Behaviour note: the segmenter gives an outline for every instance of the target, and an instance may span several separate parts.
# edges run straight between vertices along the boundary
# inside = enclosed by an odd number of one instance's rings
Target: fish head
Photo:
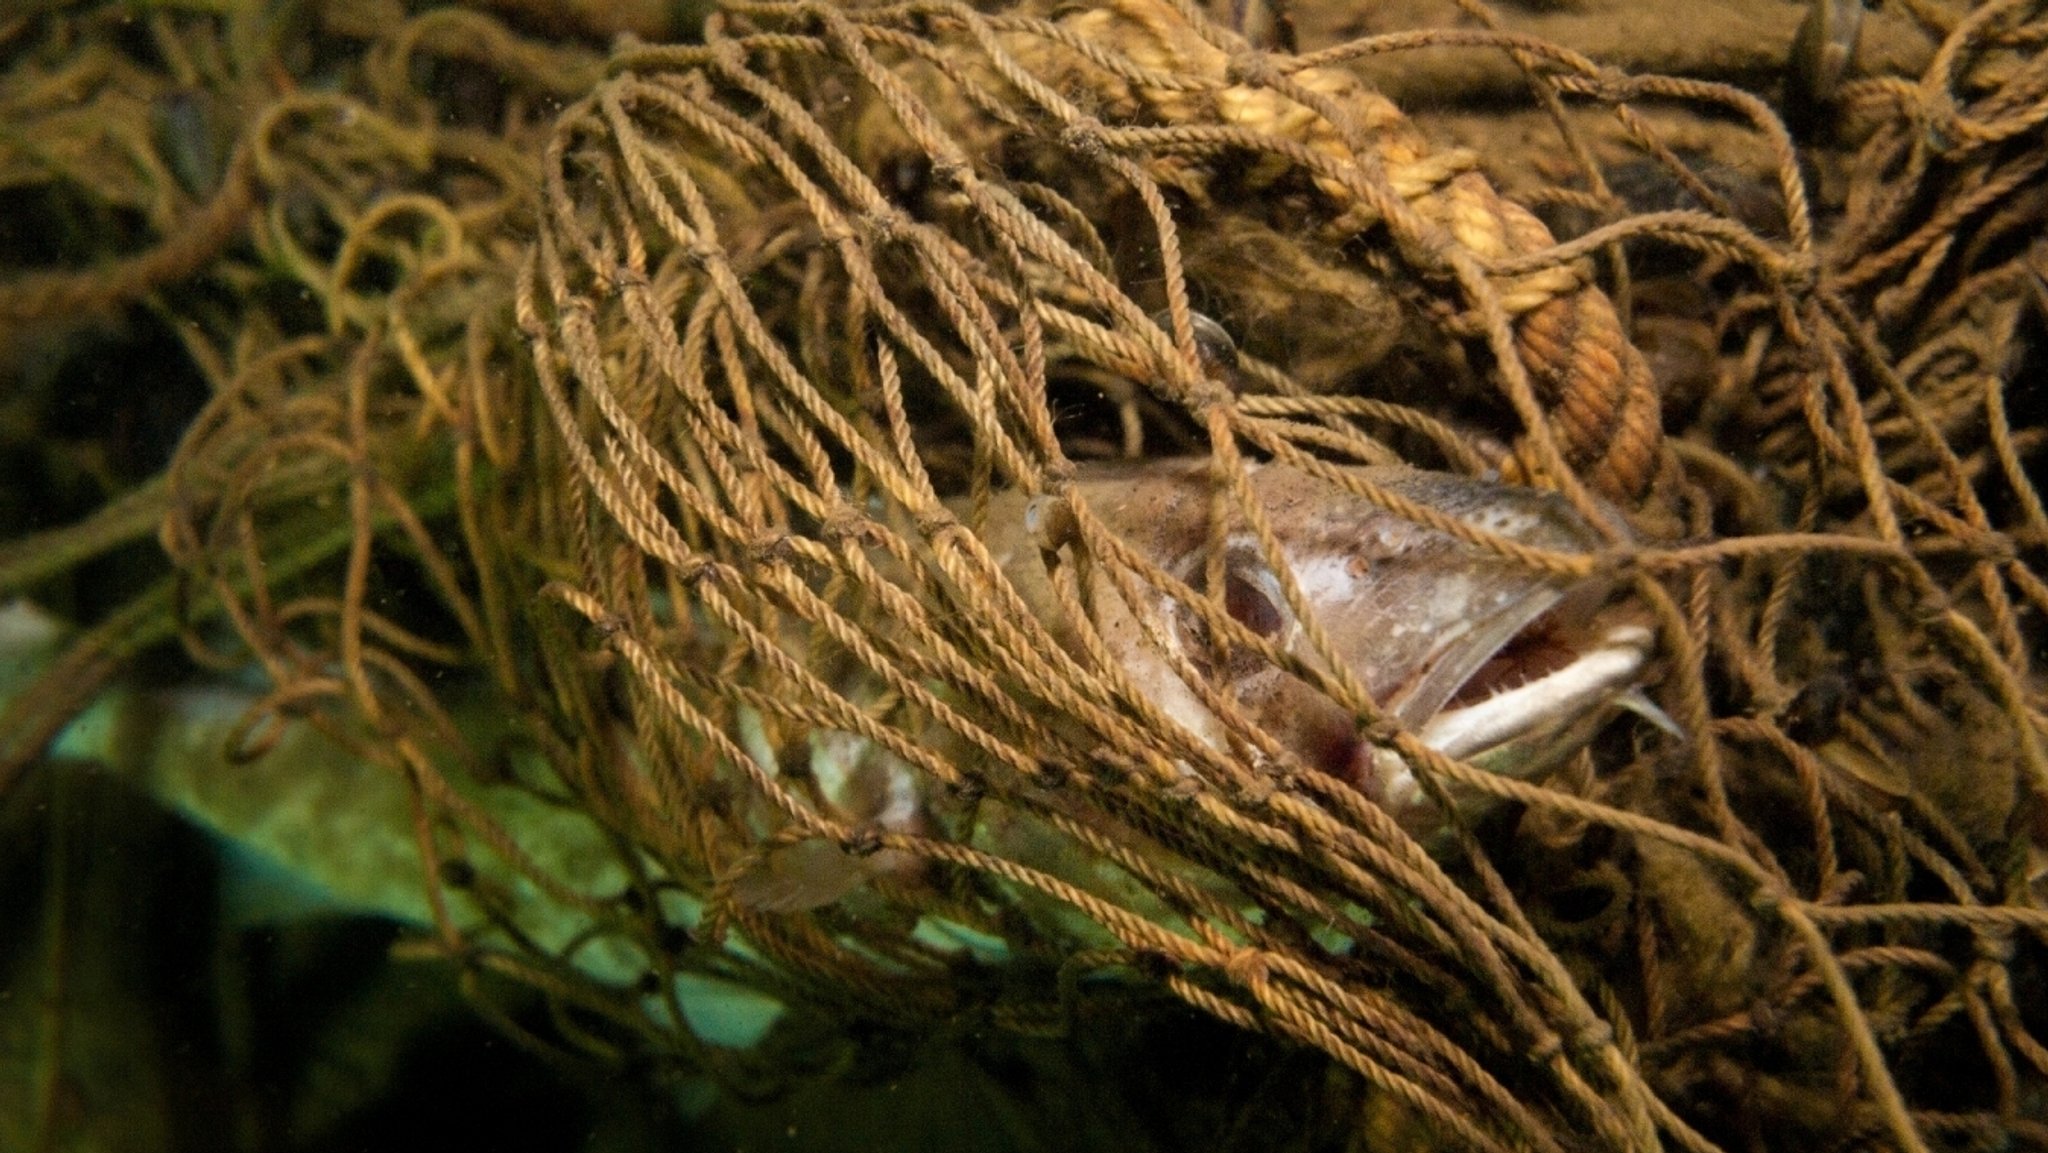
[[[1092,577],[1094,626],[1136,693],[1214,748],[1233,747],[1227,724],[1203,700],[1220,695],[1306,765],[1348,782],[1414,826],[1439,822],[1410,769],[1396,754],[1365,739],[1361,717],[1314,683],[1338,661],[1381,711],[1443,754],[1504,775],[1534,778],[1583,746],[1623,707],[1661,718],[1639,689],[1653,674],[1654,637],[1640,613],[1615,600],[1609,582],[1543,570],[1400,514],[1342,484],[1281,464],[1254,465],[1247,479],[1280,552],[1271,558],[1229,500],[1218,502],[1204,462],[1148,462],[1145,466],[1084,470],[1071,493],[1126,544],[1285,656],[1277,662],[1251,645],[1219,645],[1196,610],[1173,590],[1151,590],[1149,604],[1124,601],[1101,571]],[[1364,485],[1508,541],[1553,553],[1589,554],[1606,546],[1606,540],[1558,495],[1530,488],[1398,467],[1355,469]],[[1328,645],[1318,646],[1287,596],[1275,561],[1284,568]],[[1005,554],[1012,576],[1030,579],[1030,563]],[[1221,586],[1214,585],[1211,555],[1222,541]]]

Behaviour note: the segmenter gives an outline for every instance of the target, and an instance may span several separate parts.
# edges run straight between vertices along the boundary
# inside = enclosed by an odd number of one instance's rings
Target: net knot
[[[1955,150],[1965,139],[1966,135],[1961,128],[1962,119],[1953,96],[1945,89],[1920,89],[1915,90],[1917,98],[1909,110],[1911,122],[1918,128],[1921,138],[1931,152],[1939,156]]]
[[[1627,70],[1611,64],[1595,64],[1590,79],[1592,89],[1610,92],[1630,90],[1638,84],[1638,78],[1630,74]]]
[[[612,266],[609,276],[611,290],[615,295],[638,289],[643,290],[651,287],[651,280],[643,270],[627,265],[620,264]]]
[[[514,313],[515,326],[522,337],[531,345],[539,345],[548,336],[548,326],[541,318],[537,309],[522,301]]]
[[[834,545],[851,544],[866,546],[880,544],[882,527],[850,505],[840,504],[833,509],[820,527],[820,533],[826,541]]]
[[[966,160],[956,155],[947,155],[931,159],[927,172],[933,187],[940,190],[957,191],[966,186],[972,175],[972,167]]]
[[[790,533],[769,531],[756,536],[747,546],[747,557],[750,567],[767,567],[787,565],[796,557],[794,539]]]
[[[1819,259],[1813,252],[1795,252],[1776,261],[1772,270],[1780,289],[1796,296],[1810,296],[1815,290],[1821,278]]]
[[[1783,1018],[1776,1006],[1768,1000],[1759,999],[1751,1004],[1747,1012],[1752,1032],[1762,1038],[1769,1038],[1777,1034],[1781,1027]]]
[[[882,204],[856,217],[859,227],[874,244],[889,245],[901,240],[913,226],[910,218],[899,208],[891,204]]]
[[[1279,783],[1269,775],[1259,774],[1252,777],[1237,793],[1238,803],[1247,808],[1257,809],[1266,807],[1280,788]]]
[[[723,566],[703,556],[687,556],[673,566],[679,581],[686,586],[696,586],[721,583],[728,574],[721,571]]]
[[[597,309],[595,302],[585,295],[574,295],[559,301],[556,306],[559,326],[566,326],[579,321],[585,325],[594,325]]]
[[[1108,153],[1108,146],[1104,136],[1104,124],[1091,117],[1086,117],[1063,126],[1059,134],[1059,142],[1061,147],[1084,159],[1095,160]]]
[[[1069,459],[1063,457],[1045,462],[1041,465],[1040,475],[1048,491],[1054,494],[1063,494],[1074,482],[1076,475],[1075,464]]]
[[[1401,725],[1384,715],[1373,717],[1361,718],[1357,725],[1357,736],[1362,743],[1381,748],[1389,748],[1393,746],[1401,730]]]
[[[1593,555],[1593,571],[1611,581],[1625,582],[1644,572],[1642,549],[1624,546],[1601,550]]]
[[[1924,629],[1938,628],[1949,619],[1951,609],[1938,592],[1931,589],[1923,589],[1916,594],[1909,607],[1912,619],[1917,626]]]
[[[2016,542],[2008,535],[1998,532],[1980,531],[1972,531],[1966,536],[1967,546],[1972,555],[1987,563],[2000,566],[2009,565],[2019,560],[2020,554]]]
[[[944,536],[956,531],[964,531],[964,527],[956,516],[942,506],[932,505],[917,512],[915,522],[920,535],[929,542],[935,544]]]
[[[1209,425],[1221,409],[1225,414],[1236,411],[1236,397],[1226,385],[1203,375],[1192,380],[1179,398],[1187,407],[1191,415],[1198,423]]]
[[[1275,87],[1282,75],[1281,70],[1274,66],[1268,53],[1256,51],[1244,51],[1233,54],[1226,63],[1226,79],[1233,83],[1255,88],[1268,89]]]
[[[849,855],[858,858],[871,857],[882,850],[884,846],[882,831],[872,823],[863,823],[848,830],[840,840],[840,848]]]
[[[2015,951],[2010,932],[2002,929],[1985,930],[1976,935],[1976,952],[1980,958],[2002,967],[2010,964],[2014,958]]]
[[[1611,1023],[1596,1017],[1588,1017],[1576,1023],[1571,1040],[1574,1051],[1583,1056],[1595,1056],[1611,1048],[1615,1042],[1615,1033]]]

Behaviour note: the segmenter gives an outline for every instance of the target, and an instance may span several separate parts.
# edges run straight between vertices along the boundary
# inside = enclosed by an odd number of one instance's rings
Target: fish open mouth
[[[1655,641],[1636,610],[1609,604],[1611,587],[1596,581],[1574,587],[1537,584],[1492,601],[1443,630],[1433,649],[1384,700],[1391,713],[1434,748],[1457,759],[1468,759],[1564,725],[1631,692],[1645,680]],[[1626,707],[1655,709],[1645,698]],[[1660,712],[1652,720],[1670,723]]]
[[[1248,470],[1253,495],[1268,517],[1271,541],[1256,539],[1233,512],[1218,532],[1215,494],[1207,461],[1100,472],[1073,486],[1095,517],[1207,603],[1208,613],[1161,589],[1153,606],[1129,602],[1104,565],[1092,568],[1089,631],[1067,626],[1061,642],[1078,654],[1108,653],[1155,712],[1217,750],[1247,748],[1205,701],[1204,687],[1223,695],[1273,745],[1400,813],[1412,803],[1417,827],[1432,818],[1414,774],[1395,752],[1360,738],[1360,715],[1337,701],[1314,670],[1344,669],[1393,722],[1447,756],[1500,775],[1533,778],[1587,744],[1619,710],[1636,711],[1667,730],[1677,729],[1639,690],[1654,674],[1655,639],[1647,617],[1604,575],[1549,571],[1491,551],[1310,472],[1271,462]],[[1377,465],[1348,470],[1372,488],[1520,546],[1559,555],[1590,555],[1611,546],[1607,538],[1557,493],[1444,473]],[[1022,595],[1056,624],[1069,618],[1049,579],[1045,542],[1029,534],[1022,510],[992,522],[1013,527],[990,542]],[[1211,632],[1213,612],[1272,648],[1219,642]],[[1164,635],[1139,618],[1155,606]]]
[[[1431,749],[1495,773],[1520,778],[1537,776],[1583,743],[1619,710],[1637,713],[1673,735],[1683,736],[1679,727],[1640,690],[1649,675],[1656,642],[1652,631],[1631,613],[1604,608],[1600,592],[1583,588],[1570,596],[1541,596],[1453,641],[1394,704],[1394,711]],[[1381,803],[1398,812],[1420,801],[1420,787],[1408,766],[1388,751],[1360,747],[1360,776]]]
[[[1539,623],[1510,641],[1459,688],[1447,705],[1421,726],[1418,735],[1430,746],[1456,759],[1469,759],[1537,735],[1613,703],[1642,713],[1667,726],[1672,723],[1636,689],[1647,668],[1654,641],[1650,630],[1636,623],[1616,623],[1588,642],[1573,644]]]

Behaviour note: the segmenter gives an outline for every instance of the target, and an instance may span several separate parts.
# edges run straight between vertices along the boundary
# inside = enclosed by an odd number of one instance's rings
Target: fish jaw
[[[1622,710],[1636,712],[1667,731],[1678,733],[1676,725],[1641,693],[1651,668],[1654,638],[1650,630],[1636,623],[1614,624],[1570,662],[1551,673],[1467,704],[1445,708],[1418,729],[1417,735],[1425,745],[1446,756],[1500,776],[1521,779],[1538,778],[1590,741]],[[1433,824],[1439,817],[1410,766],[1397,753],[1360,743],[1354,779],[1376,800],[1412,828]]]
[[[1453,759],[1472,760],[1487,757],[1491,771],[1524,776],[1533,755],[1493,764],[1502,752],[1542,739],[1580,717],[1596,713],[1637,687],[1648,663],[1653,639],[1649,629],[1633,624],[1619,624],[1557,672],[1499,692],[1474,703],[1442,710],[1421,727],[1418,734],[1425,744]]]

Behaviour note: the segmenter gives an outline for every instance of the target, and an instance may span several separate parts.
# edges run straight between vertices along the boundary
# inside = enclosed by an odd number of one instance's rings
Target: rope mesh
[[[0,181],[140,213],[145,243],[0,280],[0,317],[15,327],[142,300],[176,318],[212,393],[165,475],[79,525],[0,550],[0,585],[19,590],[160,526],[173,571],[97,624],[0,719],[3,782],[148,645],[179,635],[198,666],[265,674],[233,754],[254,761],[294,726],[314,726],[405,782],[432,928],[407,949],[531,983],[561,1007],[562,1037],[602,1053],[657,1052],[745,1083],[801,1066],[799,1029],[739,1052],[700,1041],[687,1003],[692,980],[762,994],[817,1020],[1060,1028],[1083,981],[1170,995],[1228,1022],[1311,1048],[1356,1075],[1360,1133],[1483,1149],[2043,1146],[2044,720],[2040,353],[2048,285],[2040,5],[1905,6],[1925,67],[1831,86],[1833,137],[1799,148],[1765,101],[1716,77],[1619,72],[1483,9],[1296,55],[1267,49],[1171,0],[1065,10],[729,3],[689,46],[624,42],[607,58],[465,11],[310,5],[320,38],[358,46],[345,64],[268,56],[285,32],[257,18],[151,14],[147,60],[121,56],[105,13],[45,17],[9,42]],[[1490,772],[1437,751],[1350,662],[1288,557],[1317,501],[1455,542],[1459,571],[1598,589],[1655,637],[1649,695],[1674,724],[1615,720],[1538,781]],[[1347,717],[1367,763],[1412,771],[1428,821],[1375,802],[1210,674],[1241,660],[1274,665]],[[1541,112],[1548,169],[1499,166],[1455,114],[1410,118],[1379,92],[1475,50],[1520,78],[1493,118]],[[1543,488],[1585,543],[1539,542],[1445,510],[1398,465]],[[147,116],[194,90],[251,108],[208,191],[181,190]],[[1261,558],[1302,643],[1279,647],[1231,600],[1229,550]],[[1206,535],[1192,567],[1168,562],[1120,495],[1139,490]],[[82,115],[119,127],[96,152],[53,148]]]

